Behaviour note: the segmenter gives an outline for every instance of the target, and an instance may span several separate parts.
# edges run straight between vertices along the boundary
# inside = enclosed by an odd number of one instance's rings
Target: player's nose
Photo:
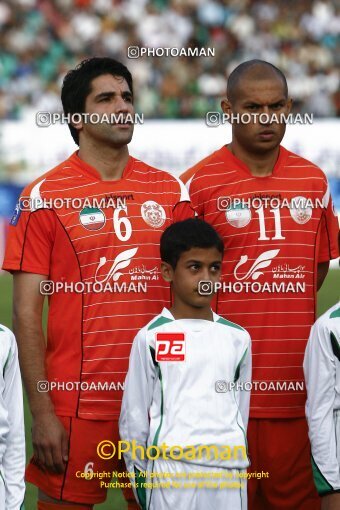
[[[205,280],[209,280],[211,279],[211,275],[209,269],[209,267],[203,267],[202,270],[202,279]]]
[[[270,114],[270,110],[268,105],[264,105],[261,110],[261,112],[259,116],[259,123],[262,125],[267,125],[271,124],[270,118],[271,118]]]
[[[122,96],[118,96],[115,103],[115,113],[125,113],[131,111],[131,103],[127,102]]]

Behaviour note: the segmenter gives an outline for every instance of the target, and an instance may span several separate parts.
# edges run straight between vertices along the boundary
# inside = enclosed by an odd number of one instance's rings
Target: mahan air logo
[[[122,252],[117,255],[108,271],[103,274],[99,275],[99,271],[104,267],[107,261],[106,257],[101,257],[95,275],[95,282],[103,284],[111,279],[115,282],[125,273],[119,271],[126,268],[130,265],[132,259],[136,254],[139,248],[132,248],[134,249],[129,249]]]
[[[101,209],[95,208],[85,207],[80,213],[79,217],[82,225],[88,230],[100,230],[105,225],[106,219],[105,215]]]
[[[278,254],[280,250],[279,249],[275,250],[270,250],[266,251],[259,255],[250,268],[242,277],[237,274],[239,267],[243,265],[248,261],[248,255],[242,255],[239,262],[235,267],[234,271],[234,275],[237,280],[240,281],[246,280],[250,278],[253,280],[257,280],[264,273],[259,269],[264,269],[270,266],[273,260]]]

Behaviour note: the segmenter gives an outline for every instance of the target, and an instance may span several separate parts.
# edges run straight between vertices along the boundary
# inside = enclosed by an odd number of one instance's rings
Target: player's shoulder
[[[331,348],[337,350],[340,362],[340,302],[339,302],[326,311],[324,314],[320,316],[314,324],[311,332],[310,339],[311,344],[316,342],[321,344],[328,349]]]
[[[247,341],[251,340],[250,339],[250,336],[247,330],[238,324],[216,314],[214,314],[214,324],[218,325],[221,329],[226,328],[233,333]]]
[[[14,333],[7,327],[5,325],[1,324],[0,325],[0,337],[2,342],[6,341],[12,343],[10,342],[15,341]]]
[[[232,328],[241,331],[248,333],[247,332],[243,327],[236,323],[228,320],[225,318],[216,314],[214,314],[214,318],[215,318],[214,322],[218,324],[220,324],[228,328]]]
[[[74,165],[72,161],[74,154],[71,155],[71,156],[51,169],[47,171],[38,177],[25,187],[21,195],[23,197],[27,197],[36,198],[43,191],[54,190],[60,183],[63,187],[65,184],[65,180],[74,178],[75,179],[79,179],[79,172],[77,172]]]
[[[335,319],[338,321],[340,321],[340,302],[338,302],[338,303],[328,310],[329,319]]]
[[[4,366],[9,358],[16,350],[16,344],[15,337],[12,331],[7,327],[1,324],[0,325],[0,358],[2,361],[2,371]]]
[[[176,176],[168,171],[156,168],[140,160],[134,158],[134,163],[133,170],[135,175],[141,183],[143,183],[153,187],[153,189],[170,190],[176,191],[183,195],[187,195],[186,189],[182,181]]]
[[[174,318],[173,317],[167,308],[163,308],[162,312],[153,318],[145,327],[145,331],[149,333],[150,331],[154,332],[158,330],[159,329],[164,329],[164,326],[169,323],[174,322]]]
[[[315,323],[315,326],[320,329],[329,328],[335,327],[336,325],[340,326],[340,302],[338,302],[319,317]]]
[[[169,323],[175,321],[171,314],[167,308],[163,308],[162,312],[154,317],[143,327],[139,330],[134,341],[141,344],[149,345],[150,341],[154,339],[154,334],[160,330],[164,331],[164,326]],[[153,343],[153,341],[150,342]]]
[[[309,176],[320,177],[326,180],[325,172],[317,165],[311,161],[285,148],[282,150],[286,151],[286,167],[291,169],[295,171],[300,170],[303,175]]]
[[[143,161],[133,157],[133,170],[135,174],[140,174],[140,180],[146,182],[151,181],[164,183],[162,182],[170,182],[177,183],[178,179],[173,175],[169,172],[165,170],[159,169]]]
[[[162,312],[159,314],[155,316],[146,324],[140,329],[137,335],[137,336],[141,337],[145,337],[149,332],[154,331],[158,329],[163,327],[166,324],[174,321],[174,319],[171,314],[167,308],[163,308]]]
[[[184,172],[179,178],[186,184],[198,177],[200,177],[211,174],[211,166],[220,163],[223,159],[221,153],[223,151],[223,147],[222,147],[201,160],[197,163]]]
[[[310,352],[313,352],[315,348],[319,347],[330,356],[336,358],[340,361],[340,302],[329,309],[321,316],[318,319],[315,323],[312,329],[308,345]]]

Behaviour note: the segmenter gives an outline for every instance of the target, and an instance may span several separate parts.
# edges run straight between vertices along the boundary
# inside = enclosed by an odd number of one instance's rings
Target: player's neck
[[[197,308],[181,302],[177,303],[175,298],[173,306],[169,309],[171,313],[176,320],[185,319],[199,319],[204,320],[213,321],[213,315],[212,311],[210,307]]]
[[[79,148],[78,157],[98,171],[103,180],[117,180],[121,178],[128,161],[129,155],[127,144],[120,148],[96,146],[84,144]]]
[[[233,155],[247,165],[252,175],[258,177],[264,177],[272,174],[275,165],[277,161],[279,154],[280,148],[279,146],[272,151],[267,154],[263,154],[251,153],[247,152],[242,146],[237,143],[234,139],[227,147]]]

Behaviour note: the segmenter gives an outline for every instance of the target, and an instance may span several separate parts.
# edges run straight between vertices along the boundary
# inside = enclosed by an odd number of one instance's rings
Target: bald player
[[[241,325],[250,333],[253,344],[253,380],[248,438],[252,471],[269,472],[269,478],[251,479],[248,488],[249,510],[316,510],[320,508],[320,501],[314,487],[310,459],[310,447],[304,410],[306,398],[302,365],[304,352],[311,327],[315,320],[316,292],[321,286],[327,273],[330,259],[338,257],[337,236],[338,226],[326,177],[316,165],[280,146],[287,125],[282,117],[289,114],[292,105],[284,74],[270,63],[253,59],[237,67],[228,78],[227,96],[221,103],[223,112],[229,115],[232,125],[232,140],[186,172],[181,178],[188,183],[192,203],[198,215],[214,226],[224,240],[225,250],[222,272],[223,286],[216,299],[215,312]]]

